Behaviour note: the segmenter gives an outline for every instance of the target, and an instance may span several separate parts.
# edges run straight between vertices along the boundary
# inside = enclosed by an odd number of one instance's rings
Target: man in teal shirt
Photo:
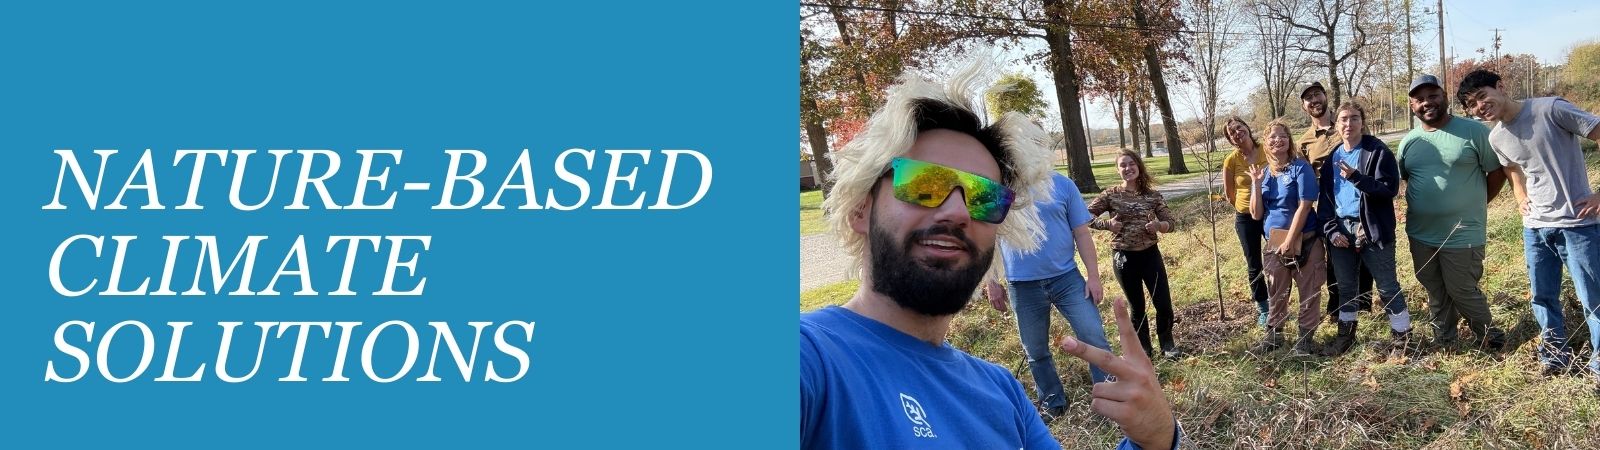
[[[1464,318],[1475,335],[1477,344],[1497,350],[1504,345],[1504,332],[1494,328],[1486,297],[1479,286],[1485,257],[1487,205],[1504,186],[1505,174],[1488,141],[1489,129],[1478,122],[1449,114],[1447,95],[1434,75],[1421,75],[1411,85],[1409,107],[1423,125],[1408,132],[1399,146],[1398,163],[1402,179],[1406,182],[1406,229],[1418,281],[1427,291],[1436,344],[1449,344],[1457,338],[1458,323]]]

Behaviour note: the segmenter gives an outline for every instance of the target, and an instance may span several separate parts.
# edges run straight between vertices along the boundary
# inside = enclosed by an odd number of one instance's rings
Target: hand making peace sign
[[[1130,320],[1125,299],[1113,299],[1113,310],[1124,355],[1119,356],[1109,351],[1084,344],[1069,336],[1062,339],[1060,343],[1062,350],[1100,368],[1110,374],[1107,380],[1093,385],[1091,410],[1117,423],[1129,439],[1145,449],[1173,449],[1176,423],[1173,419],[1171,409],[1157,378],[1155,370],[1148,356],[1144,353]]]

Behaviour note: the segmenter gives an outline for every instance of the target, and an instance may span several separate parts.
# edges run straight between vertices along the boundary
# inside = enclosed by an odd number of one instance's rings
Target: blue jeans
[[[1049,333],[1052,305],[1064,316],[1079,341],[1092,346],[1109,350],[1100,312],[1086,294],[1084,279],[1076,268],[1064,274],[1043,280],[1009,282],[1011,307],[1015,312],[1020,336],[1036,386],[1036,394],[1045,408],[1067,405],[1063,387],[1054,362]],[[1106,378],[1106,374],[1096,366],[1090,365],[1091,380],[1097,384]]]
[[[1541,363],[1563,367],[1569,365],[1571,360],[1560,297],[1562,286],[1562,267],[1564,263],[1574,282],[1577,296],[1584,309],[1589,328],[1592,353],[1588,368],[1600,374],[1600,313],[1596,313],[1600,305],[1600,224],[1569,228],[1524,228],[1525,255],[1532,292],[1532,308],[1535,319],[1541,327],[1543,344],[1538,352]]]
[[[1342,248],[1329,244],[1328,248],[1337,278],[1339,320],[1354,320],[1359,308],[1355,299],[1359,296],[1365,297],[1357,280],[1358,273],[1363,266],[1371,273],[1380,297],[1385,300],[1386,312],[1391,316],[1408,312],[1407,304],[1396,275],[1396,257],[1394,245],[1389,244],[1380,249],[1375,246],[1363,247],[1359,252],[1352,248]]]

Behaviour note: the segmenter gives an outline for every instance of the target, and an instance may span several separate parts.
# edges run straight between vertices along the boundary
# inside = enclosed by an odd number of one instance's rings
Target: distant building
[[[820,181],[816,174],[816,168],[813,160],[806,156],[802,156],[800,162],[800,188],[803,190],[816,189],[820,187]]]

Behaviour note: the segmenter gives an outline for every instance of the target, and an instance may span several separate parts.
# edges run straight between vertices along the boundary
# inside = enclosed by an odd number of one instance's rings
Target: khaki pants
[[[1461,319],[1465,318],[1470,329],[1481,339],[1493,323],[1485,294],[1481,291],[1479,283],[1483,274],[1484,246],[1461,248],[1438,248],[1410,239],[1410,250],[1417,273],[1416,278],[1428,294],[1428,303],[1436,339],[1448,342],[1457,338],[1457,328]]]
[[[1274,328],[1281,328],[1288,315],[1290,289],[1298,284],[1300,301],[1298,319],[1299,330],[1303,333],[1314,333],[1321,320],[1323,287],[1326,281],[1326,259],[1324,246],[1321,237],[1312,237],[1302,243],[1299,259],[1301,263],[1300,267],[1293,269],[1284,266],[1284,258],[1274,252],[1263,254],[1263,270],[1266,276],[1269,304],[1267,326]]]

